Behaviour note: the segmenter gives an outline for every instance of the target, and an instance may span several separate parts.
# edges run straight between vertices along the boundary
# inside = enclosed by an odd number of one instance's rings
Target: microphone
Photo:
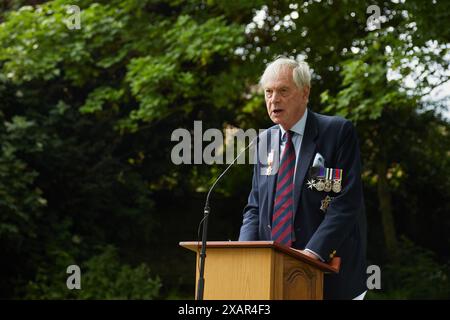
[[[210,212],[209,200],[211,193],[215,186],[218,182],[225,174],[243,153],[260,137],[257,134],[252,140],[236,157],[219,176],[215,181],[209,190],[206,198],[204,210],[204,216],[200,223],[199,222],[198,235],[200,231],[200,227],[203,223],[202,243],[202,247],[200,255],[200,266],[199,277],[197,287],[197,300],[203,300],[204,286],[204,273],[206,254],[206,243],[207,235],[208,219]]]

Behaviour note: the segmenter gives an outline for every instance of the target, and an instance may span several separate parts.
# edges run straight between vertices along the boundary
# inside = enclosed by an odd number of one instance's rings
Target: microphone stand
[[[200,269],[198,282],[197,289],[197,300],[203,300],[204,286],[204,271],[206,255],[206,241],[207,237],[208,217],[210,212],[210,208],[207,200],[204,210],[203,226],[202,239],[202,247],[200,255]]]
[[[201,223],[203,223],[202,238],[202,247],[200,255],[200,264],[199,277],[197,287],[197,296],[196,300],[203,300],[204,288],[205,281],[204,278],[204,272],[206,256],[206,242],[207,236],[208,218],[210,213],[209,198],[212,191],[217,183],[222,177],[231,167],[241,155],[244,152],[249,148],[258,137],[258,134],[249,144],[246,148],[243,149],[214,182],[209,191],[206,198],[204,210],[204,217]]]

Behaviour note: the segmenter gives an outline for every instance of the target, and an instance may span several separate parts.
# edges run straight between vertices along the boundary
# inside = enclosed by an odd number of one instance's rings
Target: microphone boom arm
[[[197,300],[203,300],[204,288],[204,272],[206,256],[206,243],[207,235],[208,219],[210,212],[209,199],[212,191],[218,182],[237,160],[241,155],[244,152],[251,146],[258,137],[258,134],[248,145],[247,147],[243,149],[221,174],[219,176],[215,181],[209,190],[206,198],[204,210],[204,216],[201,223],[203,223],[202,238],[202,246],[200,256],[200,264],[199,277],[197,287]]]

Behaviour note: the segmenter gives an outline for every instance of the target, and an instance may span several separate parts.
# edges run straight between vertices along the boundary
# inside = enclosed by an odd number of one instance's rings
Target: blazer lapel
[[[273,174],[268,176],[267,175],[268,183],[268,198],[269,218],[269,222],[271,226],[272,224],[273,206],[275,189],[279,164],[279,157],[280,131],[279,127],[270,129],[270,140],[269,153],[273,151]]]
[[[318,133],[317,120],[314,113],[308,110],[308,115],[305,126],[304,137],[303,137],[295,176],[294,197],[294,212],[297,212],[299,202],[305,177],[309,167],[309,165],[316,149],[316,145],[315,141]]]

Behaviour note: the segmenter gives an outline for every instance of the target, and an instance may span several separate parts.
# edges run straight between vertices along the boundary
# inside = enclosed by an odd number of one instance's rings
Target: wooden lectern
[[[339,273],[340,258],[336,257],[328,264],[312,259],[292,248],[270,241],[247,241],[243,242],[235,241],[216,241],[207,243],[204,278],[205,278],[204,296],[205,300],[292,300],[323,300],[323,273]],[[180,242],[181,246],[197,253],[197,266],[199,262],[199,254],[201,250],[201,242]],[[197,267],[196,280],[198,280],[199,272]]]

